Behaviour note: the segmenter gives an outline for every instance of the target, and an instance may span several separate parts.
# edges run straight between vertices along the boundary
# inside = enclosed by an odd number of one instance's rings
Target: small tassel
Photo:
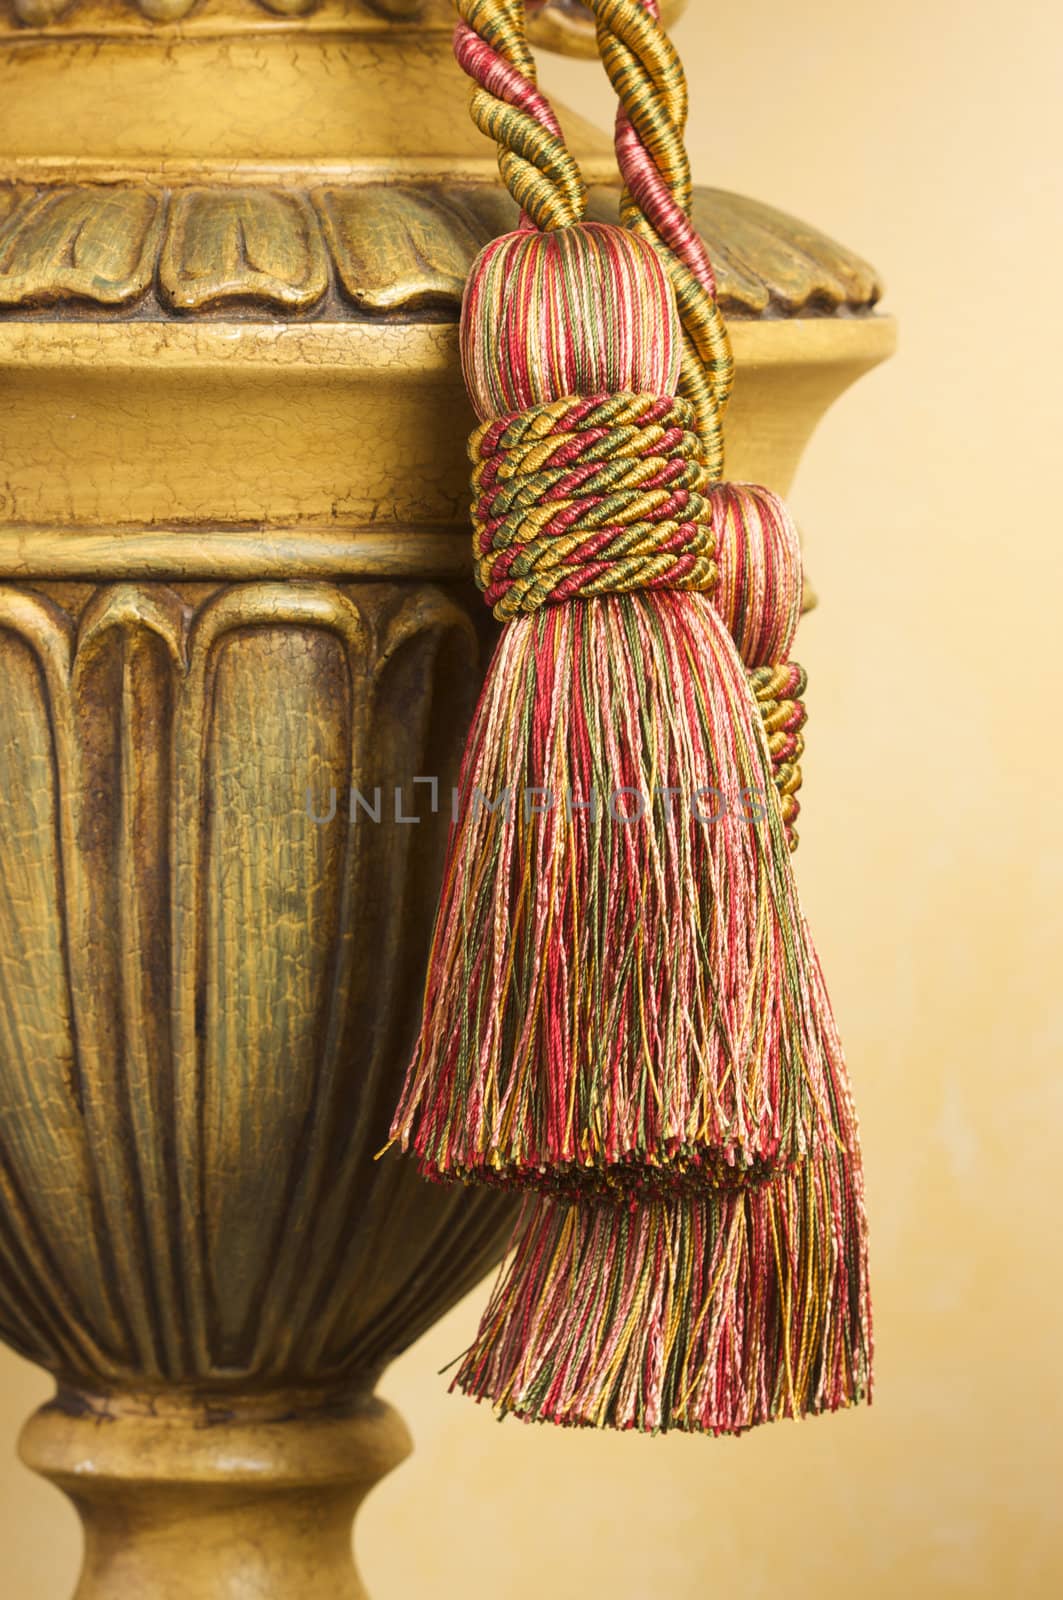
[[[713,489],[690,403],[676,397],[681,337],[672,288],[653,247],[627,230],[586,223],[542,233],[527,229],[491,242],[472,269],[463,308],[462,357],[471,397],[484,422],[472,439],[476,576],[504,629],[469,735],[427,982],[422,1033],[391,1132],[432,1177],[528,1185],[558,1194],[671,1194],[742,1185],[795,1166],[830,1128],[824,1022],[807,998],[814,956],[797,900],[769,748],[745,668],[711,595],[716,579]],[[780,610],[773,586],[786,563],[763,556],[764,594],[750,598],[747,617]],[[768,527],[775,497],[739,489]]]
[[[711,508],[719,576],[713,599],[749,671],[749,681],[764,722],[788,845],[792,852],[799,841],[794,824],[801,808],[796,797],[803,781],[799,762],[804,746],[802,730],[807,717],[802,698],[806,684],[804,669],[787,659],[800,620],[804,595],[802,552],[798,530],[784,502],[770,490],[751,484],[720,482],[711,489]]]
[[[463,1359],[452,1386],[493,1405],[498,1415],[577,1426],[735,1434],[769,1421],[807,1416],[870,1400],[873,1347],[863,1186],[856,1123],[839,1041],[831,1031],[832,1087],[837,1143],[809,1158],[800,1169],[748,1190],[681,1200],[646,1201],[630,1208],[529,1199],[515,1230],[512,1256],[502,1271],[474,1343]],[[817,966],[816,1002],[829,1009]]]

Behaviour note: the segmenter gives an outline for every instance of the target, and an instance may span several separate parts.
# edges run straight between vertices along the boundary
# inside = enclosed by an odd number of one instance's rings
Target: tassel
[[[761,1422],[836,1409],[870,1397],[872,1346],[862,1168],[847,1073],[817,957],[800,910],[790,868],[803,744],[803,670],[788,659],[801,606],[800,544],[785,506],[766,489],[723,483],[721,425],[733,369],[709,260],[691,224],[684,73],[659,24],[656,0],[592,0],[600,54],[621,101],[616,137],[626,232],[581,224],[586,194],[553,113],[536,85],[521,0],[458,0],[457,57],[474,78],[473,119],[498,142],[500,172],[522,209],[522,231],[490,245],[473,268],[463,309],[462,350],[466,383],[482,424],[472,438],[476,575],[504,630],[470,732],[427,981],[423,1027],[391,1133],[430,1176],[530,1186],[509,1259],[454,1385],[508,1414],[565,1425],[739,1433]],[[711,820],[683,808],[711,793],[723,803]]]
[[[391,1131],[429,1176],[532,1186],[560,1195],[675,1194],[750,1183],[795,1166],[830,1130],[827,1036],[808,995],[815,959],[796,895],[768,745],[745,669],[710,593],[717,577],[710,488],[691,404],[675,396],[681,338],[672,288],[652,245],[609,225],[579,224],[544,233],[528,229],[490,243],[471,271],[462,318],[463,367],[482,425],[472,439],[476,577],[505,628],[470,729],[427,981],[422,1032]]]
[[[671,1199],[645,1198],[628,1208],[539,1198],[526,1201],[504,1266],[473,1345],[463,1357],[452,1387],[493,1405],[497,1413],[566,1426],[737,1434],[762,1423],[832,1411],[871,1399],[873,1346],[864,1191],[857,1125],[845,1063],[818,959],[812,958],[808,997],[827,1043],[831,1136],[794,1171],[776,1174],[759,1186]],[[769,630],[763,610],[801,592],[800,551],[783,509],[752,492],[771,517],[748,515],[747,486],[727,486],[739,491],[747,514],[718,521],[722,598],[721,610],[749,657],[769,659],[748,672],[771,750],[780,810],[792,847],[803,738],[805,673],[796,663],[769,660],[790,649],[796,621]],[[740,570],[775,575],[744,590],[732,576]]]
[[[563,1205],[545,1197],[526,1200],[514,1241],[475,1340],[451,1385],[506,1415],[570,1426],[736,1434],[762,1423],[835,1410],[871,1399],[873,1346],[863,1185],[856,1126],[840,1044],[831,1027],[831,1077],[838,1143],[822,1149],[797,1170],[758,1187],[682,1200],[649,1200],[628,1209],[604,1205]],[[817,965],[816,1000],[830,1013]]]

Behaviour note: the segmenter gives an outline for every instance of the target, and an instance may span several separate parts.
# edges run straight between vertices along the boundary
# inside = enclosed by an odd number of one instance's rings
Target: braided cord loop
[[[684,138],[689,100],[681,61],[659,20],[656,0],[586,0],[596,17],[599,53],[620,102],[616,130],[616,149],[624,185],[620,209],[623,223],[649,240],[662,255],[671,277],[685,336],[681,391],[694,403],[706,442],[706,460],[715,481],[723,476],[722,418],[733,380],[733,359],[726,327],[715,297],[715,278],[705,248],[690,220],[693,193],[690,167]]]
[[[478,584],[499,620],[574,598],[661,588],[710,591],[716,584],[715,540],[708,498],[710,482],[692,404],[676,396],[615,394],[564,398],[485,423],[472,435],[474,556]]]

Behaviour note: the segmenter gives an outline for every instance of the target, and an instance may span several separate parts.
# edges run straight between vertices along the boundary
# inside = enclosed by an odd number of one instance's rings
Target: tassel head
[[[468,394],[481,420],[525,412],[542,404],[569,397],[625,394],[675,395],[678,383],[682,341],[674,293],[655,249],[636,234],[611,224],[583,223],[547,232],[529,229],[506,234],[488,243],[474,262],[466,285],[461,316],[461,359]]]
[[[745,483],[720,482],[712,486],[711,513],[716,539],[719,580],[714,593],[715,602],[747,667],[754,668],[778,664],[788,657],[800,618],[803,586],[802,559],[799,532],[785,503],[769,489]]]

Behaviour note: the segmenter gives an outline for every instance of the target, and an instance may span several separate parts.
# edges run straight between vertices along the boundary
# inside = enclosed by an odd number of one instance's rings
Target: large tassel
[[[672,290],[653,248],[626,230],[591,224],[509,235],[489,245],[472,269],[461,323],[466,380],[483,424],[473,438],[477,578],[505,627],[470,732],[430,964],[421,1036],[392,1130],[429,1176],[527,1184],[557,1193],[674,1193],[747,1183],[795,1166],[829,1129],[828,1049],[821,1017],[808,1000],[814,957],[798,904],[761,716],[733,641],[709,596],[717,575],[709,487],[691,406],[675,396],[680,335]]]

